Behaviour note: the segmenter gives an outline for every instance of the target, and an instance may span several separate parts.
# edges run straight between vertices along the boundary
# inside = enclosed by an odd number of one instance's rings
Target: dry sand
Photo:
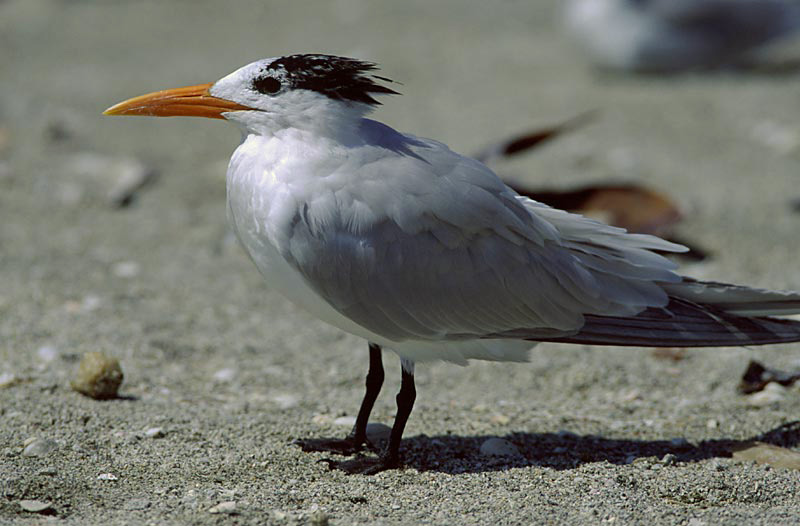
[[[782,369],[798,368],[800,345],[692,351],[681,361],[658,359],[649,350],[540,345],[526,364],[419,365],[417,404],[406,431],[407,469],[365,478],[334,472],[288,443],[298,437],[342,435],[361,398],[368,357],[365,342],[318,323],[270,291],[227,232],[224,209],[224,165],[239,139],[237,130],[218,121],[101,118],[102,109],[122,99],[157,89],[211,81],[254,59],[296,52],[324,52],[369,58],[384,64],[383,74],[402,82],[403,97],[387,98],[375,117],[397,128],[438,139],[465,153],[509,134],[599,108],[597,122],[535,153],[496,168],[528,182],[562,187],[610,178],[648,184],[671,193],[687,212],[679,233],[713,251],[713,260],[685,267],[689,276],[800,290],[799,217],[789,206],[800,194],[798,76],[729,73],[668,79],[598,76],[588,69],[560,32],[555,0],[546,2],[192,1],[103,2],[56,0],[0,0],[0,384],[0,524],[413,524],[787,524],[800,522],[800,474],[727,458],[731,447],[755,436],[796,448],[800,432],[782,427],[800,415],[800,392],[795,386],[765,406],[753,407],[734,388],[751,357]],[[119,357],[124,371],[123,399],[98,402],[70,390],[68,381],[82,353],[98,350]],[[141,169],[159,173],[126,208],[115,208],[107,196],[124,172]],[[391,424],[400,369],[393,355],[386,353],[387,380],[372,421]],[[521,452],[519,457],[482,457],[480,445],[494,437],[508,439]],[[50,502],[51,515],[22,511],[23,499]],[[39,437],[43,456],[24,456],[23,444]]]

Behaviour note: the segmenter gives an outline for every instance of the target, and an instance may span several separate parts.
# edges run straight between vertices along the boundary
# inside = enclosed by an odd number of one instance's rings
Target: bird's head
[[[398,93],[380,83],[393,81],[371,73],[378,68],[375,64],[350,58],[327,55],[302,54],[259,60],[243,67],[213,83],[164,90],[136,97],[115,105],[104,111],[106,115],[190,116],[225,119],[235,122],[251,133],[269,134],[284,128],[324,129],[363,116],[379,103],[373,95]]]

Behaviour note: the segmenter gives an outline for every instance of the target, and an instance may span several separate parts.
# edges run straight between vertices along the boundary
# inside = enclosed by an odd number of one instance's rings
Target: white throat
[[[253,134],[269,137],[283,130],[293,129],[307,132],[313,135],[335,138],[344,143],[352,142],[364,116],[371,111],[371,107],[365,104],[353,103],[332,100],[326,96],[305,90],[287,93],[273,100],[270,109],[231,112],[224,114],[225,118],[242,128],[246,135]]]

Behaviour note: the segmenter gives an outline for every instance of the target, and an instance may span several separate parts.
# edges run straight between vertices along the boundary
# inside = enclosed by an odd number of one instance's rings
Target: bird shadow
[[[516,446],[520,454],[515,456],[497,457],[476,455],[482,444],[492,437],[446,435],[429,437],[424,434],[404,439],[402,448],[405,465],[420,471],[431,471],[455,474],[503,471],[518,467],[537,466],[561,470],[573,469],[584,464],[603,462],[619,465],[629,464],[640,458],[655,457],[660,459],[669,454],[673,455],[672,462],[697,462],[714,458],[730,458],[734,452],[747,447],[749,443],[756,441],[782,447],[792,447],[800,444],[800,421],[793,421],[756,436],[744,440],[724,439],[707,440],[694,444],[684,440],[648,440],[610,439],[594,435],[578,435],[567,432],[551,433],[513,433],[500,437]]]

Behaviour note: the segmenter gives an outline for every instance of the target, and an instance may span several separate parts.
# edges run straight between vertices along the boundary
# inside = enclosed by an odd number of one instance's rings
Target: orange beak
[[[165,117],[170,116],[190,116],[223,119],[222,113],[254,109],[228,100],[212,96],[209,92],[212,83],[197,85],[159,91],[132,98],[117,104],[104,111],[103,115],[136,115]]]

